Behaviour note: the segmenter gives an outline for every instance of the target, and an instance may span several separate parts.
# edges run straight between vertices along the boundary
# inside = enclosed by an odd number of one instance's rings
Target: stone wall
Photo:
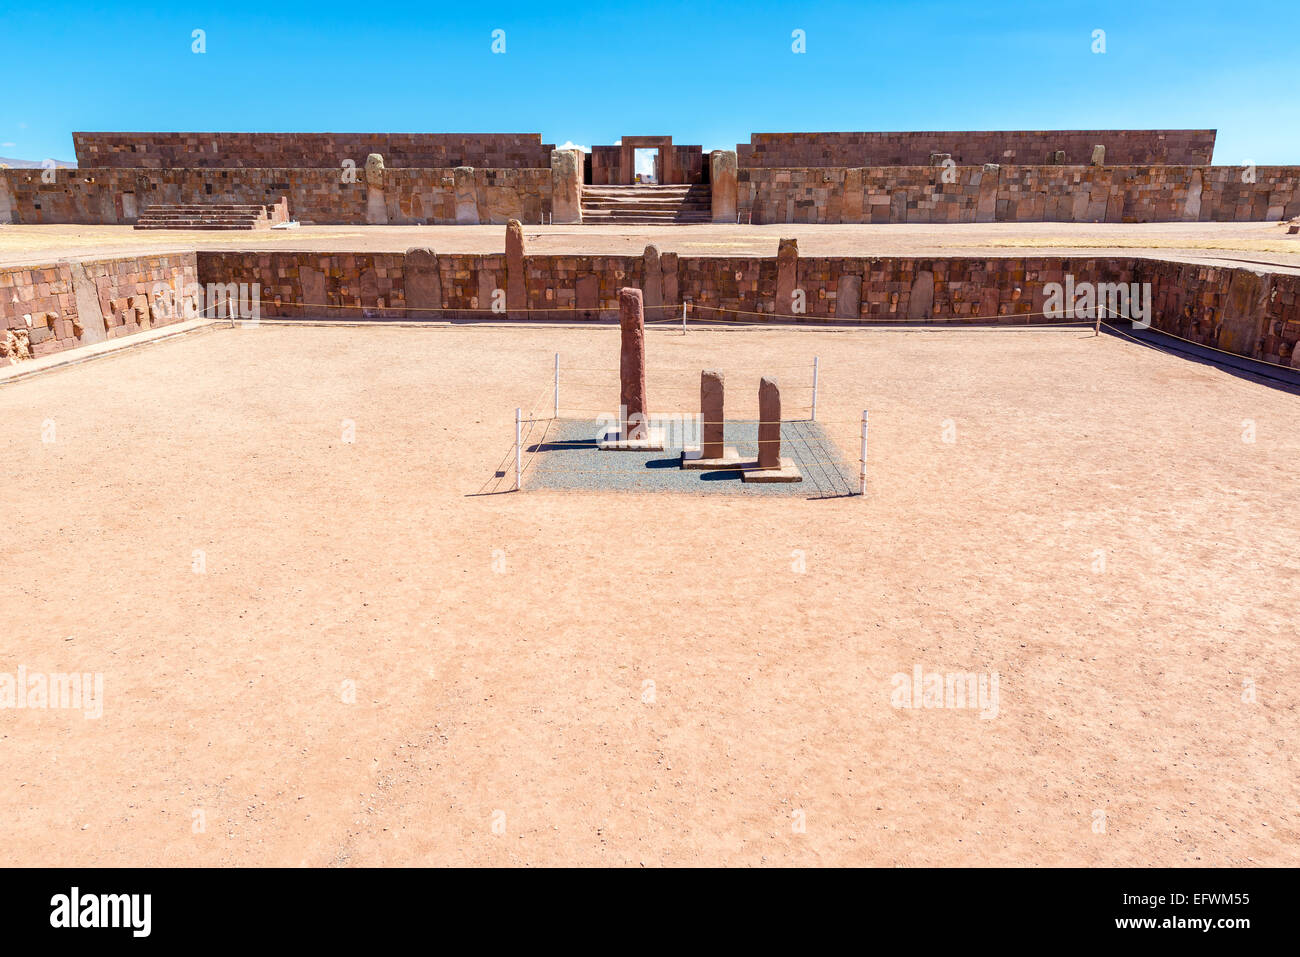
[[[188,253],[77,262],[63,262],[33,266],[0,268],[0,364],[11,364],[185,320],[187,304],[192,314],[197,311],[197,298],[185,295],[186,289],[199,280],[195,254]],[[160,282],[176,293],[174,300],[158,302],[151,297]]]
[[[1100,166],[999,166],[982,167],[915,166],[911,167],[739,169],[738,196],[741,220],[757,223],[859,223],[1086,222],[1275,221],[1300,215],[1300,167],[1274,167]]]
[[[322,253],[294,251],[214,251],[0,268],[0,362],[15,362],[184,320],[199,304],[185,292],[195,283],[260,283],[262,316],[355,319],[439,318],[612,319],[618,315],[618,289],[629,285],[645,290],[648,319],[675,320],[688,301],[692,319],[823,321],[1018,323],[1044,321],[1047,283],[1151,283],[1154,326],[1192,341],[1250,357],[1300,368],[1300,276],[1247,267],[1210,266],[1131,257],[793,257],[786,287],[802,290],[807,310],[799,316],[777,315],[783,279],[777,257],[681,256],[649,250],[640,255],[608,256],[524,255],[520,269],[512,269],[506,255],[422,253],[417,266],[414,253]],[[159,282],[181,297],[166,309],[151,298]],[[510,290],[510,300],[526,304],[503,315],[491,309]]]
[[[79,168],[101,167],[159,169],[191,167],[210,168],[327,168],[338,170],[346,159],[361,168],[370,152],[382,154],[389,167],[430,167],[539,168],[548,166],[552,144],[543,144],[539,134],[230,133],[160,132],[74,132],[73,137]]]
[[[806,312],[782,321],[931,321],[1014,323],[1045,321],[1046,285],[1073,277],[1077,283],[1152,283],[1153,325],[1177,335],[1240,354],[1285,364],[1300,360],[1300,277],[1242,268],[1208,267],[1129,257],[810,257],[796,259],[791,283],[805,295]],[[197,265],[203,282],[261,282],[264,316],[348,318],[503,318],[492,310],[494,292],[516,284],[504,255],[426,254],[430,278],[416,307],[406,312],[408,271],[403,254],[324,254],[303,252],[199,252]],[[630,285],[646,290],[648,319],[674,319],[688,300],[693,318],[759,321],[778,318],[779,265],[775,257],[709,257],[648,253],[637,256],[525,255],[521,272],[526,308],[505,313],[510,318],[614,319],[619,288]]]
[[[372,222],[368,200],[371,187],[364,168],[351,177],[331,169],[145,169],[0,170],[0,222],[39,223],[132,224],[149,204],[197,202],[271,204],[287,196],[290,216],[304,223],[357,225]],[[461,177],[468,185],[476,222],[501,223],[512,217],[534,225],[550,212],[551,169],[532,169],[472,169]],[[378,189],[389,224],[444,224],[457,223],[455,169],[384,169],[382,186]]]
[[[1062,131],[844,132],[810,133],[752,133],[750,143],[737,146],[740,167],[820,167],[929,166],[932,154],[947,154],[959,165],[994,163],[1029,165],[1053,163],[1056,151],[1063,151],[1065,164],[1090,164],[1096,144],[1106,146],[1105,162],[1114,165],[1207,165],[1211,162],[1216,132],[1212,130],[1076,130]]]
[[[1271,273],[1261,269],[1221,267],[1147,259],[1138,260],[1135,279],[1152,284],[1155,327],[1194,342],[1278,364],[1300,367],[1300,276],[1289,273]]]

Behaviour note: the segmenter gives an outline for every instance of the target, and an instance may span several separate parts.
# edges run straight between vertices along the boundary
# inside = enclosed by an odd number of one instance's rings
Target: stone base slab
[[[792,458],[782,457],[780,461],[780,468],[772,469],[760,469],[754,460],[743,465],[744,471],[741,479],[747,483],[754,482],[759,483],[780,482],[784,483],[801,482],[803,477]]]
[[[604,439],[597,442],[597,447],[603,451],[664,451],[664,430],[660,428],[651,428],[646,430],[646,437],[639,439],[626,439],[618,432],[607,433]]]
[[[754,461],[743,458],[734,447],[724,447],[723,457],[706,459],[701,457],[701,450],[696,447],[683,449],[681,464],[681,469],[706,471],[713,470],[736,470],[746,466],[753,467]]]

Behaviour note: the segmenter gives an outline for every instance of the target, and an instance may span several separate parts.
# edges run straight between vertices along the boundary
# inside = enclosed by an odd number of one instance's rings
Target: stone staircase
[[[709,185],[641,185],[596,186],[583,185],[581,195],[583,224],[634,224],[659,225],[706,223],[712,222],[711,191]]]
[[[137,229],[237,230],[254,230],[269,229],[273,223],[275,207],[256,204],[155,204],[147,207],[133,227]]]

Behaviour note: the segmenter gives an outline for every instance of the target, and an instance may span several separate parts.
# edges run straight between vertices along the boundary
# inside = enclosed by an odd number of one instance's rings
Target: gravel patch
[[[857,494],[857,464],[849,462],[819,423],[805,420],[782,422],[782,456],[793,459],[804,477],[801,483],[744,483],[739,470],[705,472],[680,469],[683,440],[671,426],[663,452],[602,451],[596,447],[597,421],[562,419],[552,422],[542,443],[525,444],[524,489],[589,490],[614,490],[824,498]],[[757,457],[757,422],[727,419],[725,441],[747,459]]]

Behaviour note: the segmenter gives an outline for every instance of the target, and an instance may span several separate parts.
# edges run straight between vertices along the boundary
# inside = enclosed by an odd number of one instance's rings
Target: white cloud
[[[0,143],[0,147],[9,148],[16,147],[17,144],[13,142],[3,142],[5,143]]]
[[[585,153],[590,153],[591,151],[590,147],[573,143],[570,139],[564,143],[558,146],[557,149],[577,149],[582,151]]]

